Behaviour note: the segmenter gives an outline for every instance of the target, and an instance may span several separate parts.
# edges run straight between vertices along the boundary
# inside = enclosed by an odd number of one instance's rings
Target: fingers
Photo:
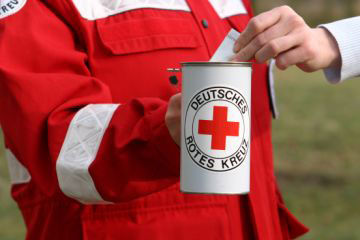
[[[299,46],[299,47],[290,50],[281,54],[276,57],[276,65],[279,69],[284,70],[288,68],[289,66],[303,63],[313,58],[313,53],[307,48],[303,46]]]
[[[254,57],[258,51],[268,44],[273,40],[285,36],[290,32],[292,31],[292,26],[287,23],[289,22],[285,20],[279,22],[275,25],[268,29],[258,35],[253,39],[243,48],[235,55],[234,60],[239,61],[248,61]]]
[[[180,145],[180,139],[181,119],[181,93],[177,93],[179,94],[174,95],[170,98],[167,111],[165,115],[165,123],[171,136],[175,142],[176,144]]]
[[[303,39],[301,35],[297,34],[299,32],[303,32],[309,28],[301,17],[288,6],[283,6],[259,15],[252,20],[251,20],[244,32],[240,36],[236,42],[234,49],[237,53],[232,60],[239,61],[248,61],[254,58],[260,62],[264,62],[273,57],[296,46]],[[283,38],[289,35],[294,35],[288,38]]]
[[[180,109],[181,107],[181,93],[178,93],[174,95],[170,98],[169,103],[171,106],[172,104],[172,107],[176,109]]]
[[[303,34],[299,33],[293,33],[288,35],[274,39],[269,42],[264,46],[255,54],[255,58],[259,63],[263,63],[272,58],[276,57],[280,54],[298,46],[302,43],[304,37]]]
[[[279,21],[281,16],[279,11],[278,11],[270,10],[272,11],[265,12],[251,19],[247,26],[235,43],[234,48],[234,52],[237,52],[245,46],[256,36],[261,33],[265,30]]]

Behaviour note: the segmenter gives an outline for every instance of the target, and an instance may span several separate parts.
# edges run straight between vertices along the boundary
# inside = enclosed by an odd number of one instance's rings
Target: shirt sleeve
[[[342,64],[338,67],[324,69],[324,73],[327,79],[331,83],[338,83],[350,78],[356,77],[360,75],[360,70],[359,66],[360,62],[360,17],[355,17],[346,19],[327,24],[322,25],[318,26],[326,29],[333,35],[336,40],[340,50]]]
[[[27,170],[31,176],[31,184],[35,184],[45,195],[64,194],[83,203],[98,203],[128,201],[166,188],[178,181],[179,169],[179,148],[171,138],[163,119],[167,109],[167,102],[158,98],[135,98],[127,102],[119,103],[112,100],[111,89],[102,81],[93,76],[87,66],[87,56],[82,47],[76,40],[76,34],[44,4],[37,0],[28,0],[22,10],[15,14],[0,20],[0,124],[3,129],[7,146],[18,160]]]

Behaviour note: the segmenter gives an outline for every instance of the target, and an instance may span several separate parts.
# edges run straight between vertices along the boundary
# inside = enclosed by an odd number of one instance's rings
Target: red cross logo
[[[222,106],[214,106],[213,113],[213,120],[199,120],[199,124],[198,131],[199,134],[210,135],[212,136],[211,149],[216,150],[226,150],[226,136],[239,136],[239,122],[228,122],[227,117],[228,107]]]

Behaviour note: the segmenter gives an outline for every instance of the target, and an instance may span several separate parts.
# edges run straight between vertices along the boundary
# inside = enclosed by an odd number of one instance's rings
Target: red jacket
[[[179,90],[170,84],[167,67],[178,67],[181,61],[208,61],[232,26],[241,32],[251,17],[250,0],[239,1],[203,0],[130,0],[126,1],[106,0],[1,0],[0,5],[0,121],[4,133],[13,185],[11,193],[21,209],[27,229],[27,239],[77,239],[151,239],[253,239],[272,240],[291,239],[304,233],[308,230],[296,220],[285,207],[277,188],[273,171],[271,136],[271,121],[267,83],[267,65],[255,65],[254,70],[252,99],[251,194],[243,196],[193,195],[179,193],[179,149],[170,136],[164,122],[167,100]]]

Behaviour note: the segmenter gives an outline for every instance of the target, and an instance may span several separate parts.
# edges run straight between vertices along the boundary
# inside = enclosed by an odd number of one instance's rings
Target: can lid
[[[183,62],[182,61],[181,66],[238,66],[236,67],[241,66],[251,67],[253,63],[251,62]]]

